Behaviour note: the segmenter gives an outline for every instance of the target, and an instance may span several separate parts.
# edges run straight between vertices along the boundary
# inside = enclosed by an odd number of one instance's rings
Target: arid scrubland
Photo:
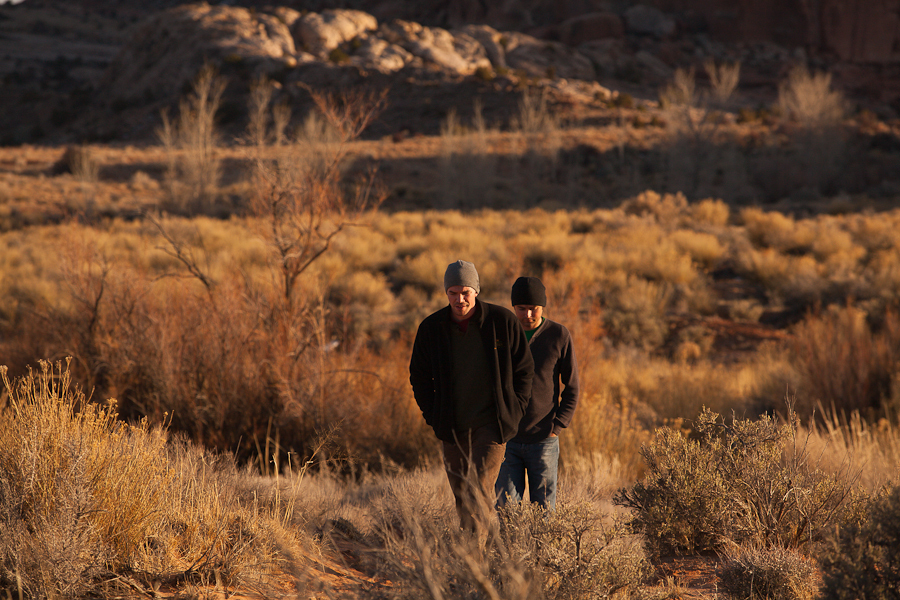
[[[510,132],[448,114],[440,139],[422,141],[435,149],[433,207],[411,210],[423,188],[386,188],[376,175],[378,143],[365,142],[366,159],[353,161],[357,140],[384,96],[315,97],[321,112],[293,131],[265,81],[255,87],[248,136],[226,152],[215,136],[216,85],[208,72],[160,133],[162,145],[122,189],[144,199],[110,211],[113,200],[99,200],[107,149],[77,148],[69,154],[68,219],[32,225],[19,207],[6,206],[0,242],[0,356],[9,369],[0,434],[0,584],[12,595],[46,598],[177,587],[190,596],[215,588],[269,595],[286,585],[310,597],[360,597],[503,598],[672,597],[678,581],[651,579],[651,562],[668,553],[718,552],[722,590],[733,597],[814,598],[820,584],[816,558],[879,594],[894,582],[870,577],[897,563],[878,533],[900,506],[894,491],[900,450],[900,322],[900,211],[850,211],[845,196],[795,215],[714,195],[715,189],[757,190],[725,114],[736,67],[708,66],[713,90],[699,95],[688,72],[677,76],[652,122],[636,117],[630,128],[653,127],[668,144],[649,157],[664,161],[648,174],[627,160],[635,148],[611,148],[610,187],[622,201],[592,203],[564,165],[572,131],[551,116],[543,94],[526,92]],[[477,548],[456,530],[435,444],[411,396],[407,368],[412,337],[420,320],[446,302],[439,275],[457,257],[477,264],[484,299],[508,306],[509,287],[520,274],[541,276],[549,292],[548,316],[566,324],[575,339],[583,391],[576,418],[562,438],[562,494],[558,513],[545,517],[522,505],[503,514],[487,548]],[[807,84],[819,93],[828,80],[797,72],[785,85],[780,107],[800,162],[790,163],[809,193],[826,194],[837,174],[805,151],[816,147],[836,160],[846,149],[841,137],[820,137],[841,123],[844,108],[828,94],[818,117],[797,96]],[[821,593],[839,599],[841,584],[828,580]],[[876,541],[860,550],[847,531]],[[547,197],[561,187],[569,196]]]

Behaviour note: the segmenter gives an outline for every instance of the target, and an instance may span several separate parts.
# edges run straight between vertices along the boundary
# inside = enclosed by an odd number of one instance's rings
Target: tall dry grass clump
[[[286,533],[266,505],[243,507],[237,494],[237,478],[234,468],[184,444],[170,444],[165,431],[144,421],[132,426],[118,420],[114,400],[102,405],[91,402],[73,385],[67,365],[42,362],[39,370],[10,383],[4,367],[0,368],[8,396],[0,420],[0,586],[31,598],[92,597],[134,592],[151,593],[161,586],[216,585],[233,590],[242,586],[270,585],[286,567],[280,545],[289,553],[303,541]]]
[[[476,101],[471,127],[463,126],[455,110],[450,110],[441,128],[441,155],[440,159],[441,179],[440,192],[443,196],[444,206],[450,208],[472,208],[489,204],[497,163],[496,155],[489,150],[489,132],[483,116],[480,102]]]
[[[900,461],[900,435],[896,415],[891,419],[884,418],[874,422],[866,421],[857,410],[849,414],[827,413],[809,421],[804,435],[811,453],[819,457],[823,470],[838,472],[850,464],[856,471],[857,486],[865,493],[873,494],[897,478]]]
[[[851,306],[810,316],[794,328],[789,348],[794,364],[802,377],[796,410],[809,417],[819,407],[829,414],[848,415],[854,412],[862,412],[870,422],[896,414],[898,393],[897,386],[897,362],[900,357],[900,323],[893,312],[886,312],[878,329],[874,329],[868,321],[866,312]]]
[[[803,171],[801,183],[808,189],[821,193],[833,193],[832,184],[836,180],[846,149],[846,140],[840,126],[848,110],[847,101],[840,91],[832,89],[830,73],[812,73],[802,64],[791,70],[786,81],[780,85],[777,106],[784,116],[798,125],[800,129],[792,136],[799,165]]]
[[[708,76],[710,81],[710,94],[713,100],[720,105],[725,105],[732,97],[739,84],[740,78],[740,63],[722,64],[717,65],[713,59],[708,59],[704,64],[704,69]]]
[[[21,580],[23,589],[32,597],[82,596],[111,571],[134,566],[149,535],[163,524],[158,510],[170,490],[164,434],[143,424],[133,428],[117,421],[114,407],[85,402],[84,395],[72,387],[67,367],[42,363],[40,373],[33,372],[12,384],[6,377],[6,368],[1,368],[9,402],[1,416],[0,485],[3,491],[0,554],[6,586]]]
[[[799,65],[791,70],[786,81],[780,85],[777,106],[788,117],[795,120],[803,127],[809,129],[818,129],[836,125],[843,119],[847,110],[847,104],[843,94],[831,87],[832,78],[830,73],[811,73],[805,66]]]
[[[739,82],[740,65],[718,65],[709,61],[705,66],[711,85],[709,90],[698,89],[694,70],[676,69],[672,80],[659,92],[659,103],[668,132],[663,188],[670,192],[679,192],[693,198],[716,195],[728,198],[738,197],[746,191],[748,176],[747,165],[737,141],[727,131],[722,114],[713,109],[727,106]]]

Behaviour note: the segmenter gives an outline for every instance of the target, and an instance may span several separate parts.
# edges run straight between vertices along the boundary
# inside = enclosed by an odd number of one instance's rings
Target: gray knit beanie
[[[539,306],[546,307],[547,303],[546,291],[544,286],[540,279],[536,277],[519,277],[512,286],[511,295],[511,302],[512,306],[523,305]]]
[[[477,271],[473,263],[461,260],[459,260],[447,266],[444,277],[444,287],[445,291],[451,287],[456,286],[461,286],[473,288],[476,293],[480,293],[480,283]]]

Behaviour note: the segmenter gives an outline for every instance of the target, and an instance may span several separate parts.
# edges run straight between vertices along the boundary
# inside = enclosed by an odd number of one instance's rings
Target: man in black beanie
[[[520,421],[531,396],[533,363],[524,332],[514,314],[505,308],[478,300],[480,281],[474,265],[466,261],[456,261],[446,268],[443,285],[450,304],[425,318],[418,328],[410,363],[410,380],[415,398],[427,423],[441,442],[446,472],[454,495],[461,526],[480,535],[484,534],[495,501],[494,486],[505,451],[505,443],[517,433]]]
[[[527,477],[530,500],[549,510],[555,509],[559,451],[559,433],[570,424],[579,398],[577,367],[572,339],[566,327],[543,316],[543,309],[547,306],[546,289],[537,277],[521,277],[512,285],[511,300],[517,317],[524,329],[535,364],[535,375],[532,388],[532,397],[515,437],[507,443],[505,457],[495,486],[499,507],[510,501],[521,501],[524,495]]]

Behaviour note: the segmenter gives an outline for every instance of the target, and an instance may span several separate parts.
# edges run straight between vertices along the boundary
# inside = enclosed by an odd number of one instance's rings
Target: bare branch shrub
[[[517,114],[511,119],[510,128],[519,138],[519,146],[522,164],[520,172],[524,178],[521,193],[528,203],[541,199],[542,193],[540,183],[553,177],[561,144],[560,121],[549,108],[546,89],[538,91],[527,87],[519,101]]]
[[[538,91],[527,87],[518,103],[518,112],[513,118],[511,125],[513,131],[529,134],[551,133],[557,130],[559,126],[558,118],[549,111],[547,104],[547,96],[544,90]]]
[[[741,195],[747,186],[747,165],[737,141],[723,129],[721,115],[711,110],[709,94],[697,89],[695,70],[677,69],[672,80],[659,94],[659,104],[669,132],[665,189],[671,192],[680,192],[691,197],[706,197],[714,194],[729,198]],[[724,103],[737,85],[739,69],[707,64],[713,86],[712,95],[718,105]]]
[[[215,119],[225,87],[225,82],[210,65],[206,65],[199,73],[194,83],[192,94],[180,101],[177,121],[171,121],[166,112],[162,113],[163,124],[157,133],[166,151],[167,165],[165,188],[168,195],[168,209],[175,211],[209,210],[217,198],[221,166],[217,151],[218,140],[216,132]]]
[[[280,284],[285,304],[290,309],[294,301],[294,290],[298,277],[329,248],[335,237],[348,227],[352,227],[370,208],[377,207],[382,199],[373,188],[373,173],[368,173],[355,183],[349,185],[345,180],[347,143],[358,136],[380,111],[385,96],[353,91],[334,98],[311,90],[312,97],[325,122],[313,117],[308,118],[295,143],[281,150],[273,160],[258,160],[255,166],[255,191],[252,207],[261,225],[260,233],[271,246],[280,276]]]

